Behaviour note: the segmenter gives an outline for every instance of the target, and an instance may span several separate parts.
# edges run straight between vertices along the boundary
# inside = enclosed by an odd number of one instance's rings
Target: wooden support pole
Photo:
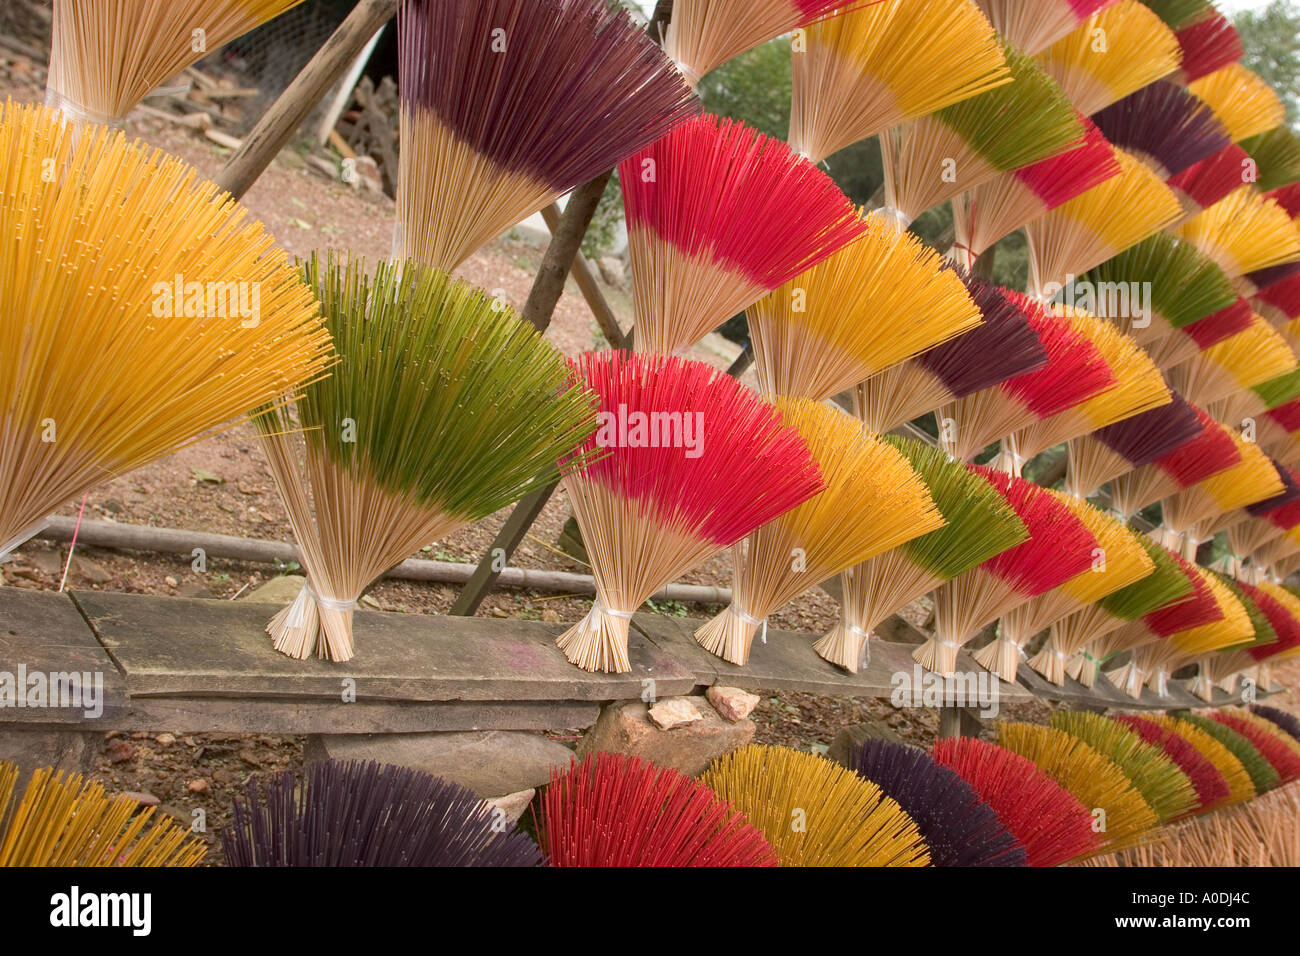
[[[501,573],[558,486],[552,485],[531,494],[517,503],[503,526],[459,593],[448,613],[452,615],[471,616],[476,613],[483,600],[492,589]]]
[[[614,349],[626,348],[624,337],[616,317],[604,297],[588,261],[579,250],[575,255],[571,267],[572,274],[610,347]],[[557,204],[553,203],[542,209],[542,216],[548,228],[554,235],[560,226],[562,215]]]
[[[398,0],[360,0],[354,9],[257,123],[216,179],[217,184],[238,200],[244,195],[332,87],[341,80],[377,31],[395,15]]]
[[[938,735],[940,739],[956,738],[962,736],[962,708],[954,706],[942,706],[939,711],[939,728]]]

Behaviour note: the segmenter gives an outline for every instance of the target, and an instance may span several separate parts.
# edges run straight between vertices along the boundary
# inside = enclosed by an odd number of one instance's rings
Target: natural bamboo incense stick
[[[1154,82],[1098,112],[1095,117],[1096,124],[1109,142],[1148,164],[1164,180],[1213,155],[1230,144],[1227,133],[1208,105],[1176,83],[1167,80]]]
[[[797,430],[807,444],[825,483],[825,490],[756,530],[733,550],[732,600],[729,606],[694,632],[696,641],[712,653],[735,664],[745,665],[753,640],[771,614],[821,582],[882,553],[944,526],[944,519],[923,480],[900,450],[865,431],[859,422],[834,407],[811,401],[779,398],[774,401],[786,423]]]
[[[1042,867],[1056,866],[1094,851],[1100,846],[1101,838],[1094,830],[1092,813],[1072,794],[1028,759],[1013,751],[976,738],[959,737],[935,740],[932,754],[938,763],[957,772],[998,815],[1000,820],[1026,849],[1027,865]]]
[[[869,635],[882,621],[923,595],[999,553],[1026,540],[1029,532],[1011,507],[990,483],[963,463],[952,461],[942,450],[917,440],[889,437],[884,438],[903,452],[924,482],[946,523],[943,527],[845,571],[841,577],[841,620],[813,646],[823,658],[855,673],[869,656]]]
[[[294,770],[250,779],[234,800],[232,824],[221,831],[222,848],[230,865],[244,867],[464,867],[532,867],[543,862],[538,846],[516,828],[503,826],[494,808],[463,786],[416,770],[372,762],[327,760],[310,763],[301,774]]]
[[[35,769],[19,802],[12,804],[19,771],[17,764],[0,761],[0,867],[181,867],[198,865],[206,852],[206,846],[165,814],[155,814],[156,807],[141,809],[137,800],[125,794],[110,798],[100,783],[50,768]]]
[[[586,353],[577,362],[578,377],[598,396],[602,427],[583,449],[586,454],[603,452],[606,456],[567,475],[564,483],[591,562],[598,595],[589,615],[559,638],[558,644],[572,662],[590,671],[625,672],[631,669],[626,650],[631,616],[656,590],[828,487],[806,442],[780,412],[733,379],[704,364],[639,353]],[[747,494],[735,494],[737,480],[744,480]]]
[[[1158,460],[1199,435],[1203,430],[1195,411],[1179,394],[1173,391],[1171,403],[1100,429],[1091,434],[1072,439],[1068,444],[1068,458],[1065,488],[1073,494],[1086,498],[1115,478]]]
[[[1137,735],[1145,744],[1157,748],[1184,773],[1195,791],[1196,805],[1191,809],[1192,813],[1205,813],[1229,802],[1232,794],[1226,777],[1211,760],[1177,732],[1143,715],[1116,714],[1113,719]]]
[[[1159,369],[1166,371],[1193,360],[1202,352],[1222,342],[1251,328],[1255,320],[1250,304],[1245,298],[1238,297],[1232,304],[1161,338],[1145,343],[1147,353]],[[1214,266],[1221,277],[1226,279],[1221,270]]]
[[[1271,595],[1244,582],[1237,581],[1228,575],[1216,572],[1216,576],[1234,595],[1246,610],[1253,629],[1252,638],[1223,649],[1214,649],[1198,661],[1197,674],[1190,687],[1190,691],[1208,702],[1213,700],[1214,684],[1232,686],[1234,682],[1231,678],[1239,671],[1254,664],[1258,657],[1254,655],[1259,649],[1276,647],[1282,637],[1277,628],[1281,626],[1289,637],[1294,638],[1293,623],[1286,611]]]
[[[974,329],[871,376],[853,390],[854,413],[872,431],[885,432],[971,394],[991,388],[1019,375],[1044,368],[1049,358],[1027,313],[1039,307],[1026,305],[1023,296],[966,273],[962,278],[983,319]]]
[[[751,745],[716,759],[700,780],[767,836],[783,866],[928,866],[930,857],[918,828],[899,805],[874,784],[821,757],[785,748]],[[797,816],[802,825],[791,826]]]
[[[1178,69],[1181,61],[1181,51],[1176,36],[1149,8],[1134,0],[1122,0],[1090,16],[1072,31],[1039,54],[1036,58],[1061,86],[1078,109],[1089,116]]]
[[[1250,158],[1242,148],[1232,144],[1170,178],[1167,184],[1179,199],[1184,211],[1184,216],[1190,218],[1220,201],[1245,182]]]
[[[1037,53],[1072,31],[1084,20],[1114,0],[995,0],[975,0],[990,20],[998,34],[1007,42],[1031,54]]]
[[[549,784],[543,793],[537,830],[542,849],[550,866],[577,867],[776,866],[779,860],[764,835],[704,784],[670,768],[656,766],[634,756],[603,752],[592,754],[562,772],[552,767]]]
[[[1188,532],[1199,541],[1203,537],[1199,524],[1218,515],[1270,498],[1282,492],[1283,485],[1276,468],[1255,442],[1247,440],[1234,430],[1228,429],[1229,433],[1237,447],[1240,460],[1230,467],[1174,494],[1161,503],[1165,526],[1178,533]]]
[[[900,805],[916,824],[929,850],[931,865],[943,867],[989,867],[1026,865],[1026,850],[1002,822],[998,815],[958,773],[936,762],[924,750],[901,743],[877,739],[866,741],[851,757],[851,769],[861,777],[875,784]]]
[[[793,93],[789,141],[792,148],[818,163],[837,151],[917,116],[922,116],[1011,81],[1001,47],[987,19],[970,0],[936,0],[919,8],[905,0],[878,0],[807,26],[804,47],[793,52]]]
[[[672,63],[626,12],[584,0],[520,3],[515,0],[403,0],[398,10],[401,145],[398,177],[395,255],[449,271],[493,238],[578,185],[591,180],[698,112],[700,103]]]
[[[99,123],[120,122],[146,96],[207,54],[298,4],[302,0],[58,0],[54,3],[51,33],[51,51],[47,84],[47,102],[77,118]]]
[[[1260,290],[1252,297],[1250,301],[1256,312],[1278,327],[1285,326],[1300,317],[1300,276],[1289,278]]]
[[[1215,421],[1203,410],[1192,405],[1201,427],[1200,434],[1162,457],[1129,473],[1117,477],[1111,483],[1112,507],[1122,515],[1130,516],[1158,501],[1237,464],[1241,459],[1237,443],[1227,428]]]
[[[1207,405],[1225,400],[1238,391],[1260,385],[1295,371],[1297,367],[1297,358],[1282,336],[1266,321],[1256,315],[1248,328],[1206,349],[1193,358],[1168,370],[1166,374],[1170,386],[1198,405]]]
[[[985,626],[1019,604],[1060,585],[1091,567],[1095,538],[1062,502],[1028,481],[984,468],[976,469],[1010,504],[1031,534],[1027,541],[1001,553],[939,587],[934,593],[935,634],[913,652],[913,657],[926,668],[946,677],[955,672],[957,652]]]
[[[1215,113],[1233,141],[1238,142],[1276,127],[1285,122],[1285,108],[1277,93],[1259,76],[1238,63],[1230,63],[1188,84],[1189,91],[1207,103]]]
[[[687,349],[733,315],[867,234],[871,229],[828,175],[780,142],[734,121],[706,115],[684,125],[627,160],[619,168],[629,235],[637,350],[668,355]]]
[[[1300,259],[1300,233],[1282,207],[1275,201],[1262,197],[1248,185],[1243,185],[1227,197],[1178,227],[1175,235],[1190,242],[1219,265],[1231,279],[1250,272]]]
[[[537,332],[485,293],[435,270],[408,263],[380,263],[372,277],[357,260],[344,265],[333,258],[307,263],[304,274],[318,296],[342,361],[328,380],[312,384],[296,404],[304,444],[300,453],[293,421],[285,409],[276,409],[257,419],[270,464],[295,533],[308,579],[300,596],[267,626],[277,650],[300,659],[313,655],[341,662],[353,657],[352,607],[373,580],[420,548],[494,512],[560,477],[554,463],[588,438],[597,426],[593,396],[573,386],[564,360]]]
[[[982,312],[955,271],[945,268],[939,256],[910,234],[900,234],[886,217],[868,214],[864,235],[754,304],[747,313],[759,391],[768,397],[777,395],[824,400],[854,386],[873,375],[979,326]],[[895,318],[906,313],[914,318],[899,324]]]
[[[323,375],[331,360],[329,339],[310,291],[259,224],[247,221],[245,211],[179,160],[148,152],[103,127],[70,128],[56,111],[7,103],[0,111],[0,232],[15,239],[0,256],[0,309],[9,319],[0,330],[0,390],[8,408],[0,467],[0,552],[7,552],[35,533],[55,507],[118,475],[168,454]]]

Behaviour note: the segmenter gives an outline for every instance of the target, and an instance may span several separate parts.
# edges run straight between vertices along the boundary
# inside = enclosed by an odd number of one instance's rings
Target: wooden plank
[[[7,586],[0,588],[0,670],[17,679],[21,668],[27,680],[61,673],[76,672],[90,675],[97,694],[102,696],[103,711],[100,716],[87,716],[85,707],[12,707],[0,705],[0,720],[57,725],[101,725],[103,721],[125,708],[125,685],[120,673],[66,593],[44,592]]]
[[[80,591],[74,597],[121,669],[131,696],[203,697],[338,700],[347,680],[353,681],[358,702],[463,700],[470,701],[514,701],[541,700],[596,701],[640,698],[645,679],[655,679],[661,696],[686,693],[697,684],[695,676],[636,633],[629,648],[632,671],[627,674],[588,674],[569,663],[553,642],[567,626],[510,619],[435,616],[359,611],[355,613],[356,658],[345,663],[294,660],[274,651],[264,630],[271,610],[266,605]]]
[[[634,618],[635,625],[662,650],[696,671],[702,683],[733,685],[753,689],[802,691],[812,693],[858,697],[891,697],[896,685],[895,674],[904,674],[911,681],[918,666],[911,656],[912,645],[873,640],[870,644],[870,662],[859,674],[851,674],[821,658],[813,649],[811,635],[769,628],[767,644],[755,639],[747,666],[741,667],[717,658],[696,643],[692,634],[703,621],[642,614]],[[1033,697],[1022,688],[999,681],[999,700],[1006,702],[1027,702]],[[958,662],[959,673],[980,675],[984,671],[963,653]]]

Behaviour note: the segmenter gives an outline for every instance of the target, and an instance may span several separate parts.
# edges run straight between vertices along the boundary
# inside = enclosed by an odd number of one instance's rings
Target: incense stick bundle
[[[830,14],[843,5],[843,0],[696,0],[674,0],[663,44],[665,52],[692,85],[697,86],[701,78],[715,68],[744,53],[804,25]]]
[[[1256,552],[1269,541],[1279,536],[1300,522],[1300,476],[1291,468],[1282,465],[1278,470],[1284,486],[1284,492],[1275,498],[1247,506],[1244,511],[1249,517],[1226,528],[1226,534],[1230,552],[1239,559]]]
[[[823,400],[849,389],[873,375],[979,326],[982,312],[955,271],[944,267],[941,257],[910,234],[899,234],[890,221],[879,215],[867,215],[865,234],[810,270],[795,277],[748,310],[748,321],[760,393]],[[910,315],[907,323],[896,322],[897,315]]]
[[[1175,229],[1175,235],[1190,242],[1219,265],[1230,278],[1236,278],[1250,272],[1300,259],[1300,233],[1283,208],[1274,201],[1261,196],[1248,185],[1242,185],[1227,197]]]
[[[1209,0],[1142,0],[1171,30],[1178,31],[1211,15],[1214,9]]]
[[[943,583],[1026,540],[1029,532],[1006,501],[988,481],[968,467],[947,457],[940,449],[919,441],[887,436],[883,438],[906,455],[913,469],[922,478],[946,525],[845,571],[842,576],[841,618],[834,627],[813,646],[817,654],[855,674],[869,657],[869,635],[882,621]]]
[[[1231,467],[1241,461],[1237,443],[1227,428],[1215,421],[1203,410],[1192,405],[1201,428],[1200,434],[1169,453],[1150,463],[1112,480],[1111,485],[1112,507],[1123,516],[1131,516],[1150,505]]]
[[[758,867],[778,865],[776,855],[764,835],[704,784],[669,768],[655,766],[637,757],[600,751],[571,766],[562,774],[554,767],[541,800],[541,817],[536,828],[542,849],[550,866],[569,867],[689,866]]]
[[[1126,727],[1140,738],[1142,742],[1159,750],[1184,773],[1195,791],[1196,805],[1190,809],[1192,813],[1204,813],[1226,804],[1233,797],[1228,782],[1214,763],[1187,740],[1173,730],[1147,717],[1118,713],[1113,719]]]
[[[582,0],[519,3],[514,0],[402,0],[398,13],[400,137],[395,255],[449,271],[493,238],[578,185],[592,179],[700,111],[699,102],[681,75],[627,12]]]
[[[1027,851],[1001,821],[997,814],[959,774],[935,761],[922,749],[899,743],[875,739],[866,741],[851,757],[851,769],[861,777],[875,784],[900,805],[916,824],[929,850],[931,865],[939,867],[990,867],[1026,865]]]
[[[566,475],[564,483],[591,562],[598,597],[587,617],[562,635],[557,643],[572,662],[589,671],[630,671],[627,644],[631,614],[658,589],[826,488],[814,457],[796,429],[783,422],[781,413],[733,379],[704,364],[643,353],[586,353],[577,362],[578,376],[599,398],[601,428],[583,448],[583,454],[606,452],[606,456]],[[747,494],[735,494],[737,479],[745,482]]]
[[[1067,674],[1088,686],[1094,686],[1099,661],[1098,657],[1085,653],[1090,644],[1155,610],[1172,604],[1194,593],[1192,581],[1172,554],[1162,546],[1143,535],[1136,537],[1154,566],[1151,573],[1133,583],[1053,623],[1046,644],[1027,662],[1034,670],[1056,685],[1063,685]]]
[[[1247,138],[1270,130],[1285,122],[1285,108],[1277,93],[1259,76],[1238,63],[1230,63],[1188,84],[1189,91],[1208,104],[1227,131],[1232,141],[1238,143]]]
[[[1198,807],[1197,793],[1190,778],[1167,756],[1158,748],[1144,742],[1141,737],[1123,723],[1099,714],[1075,711],[1056,711],[1051,718],[1051,726],[1084,741],[1097,752],[1117,764],[1163,823],[1185,816]]]
[[[1282,336],[1265,320],[1255,315],[1250,327],[1206,349],[1193,358],[1168,370],[1166,376],[1170,386],[1195,403],[1205,405],[1223,401],[1241,390],[1259,386],[1295,371],[1297,367],[1297,358]]]
[[[638,351],[672,354],[688,348],[742,309],[869,233],[871,227],[828,176],[780,142],[736,122],[706,115],[685,124],[622,163],[620,170],[628,230]]]
[[[1232,23],[1220,13],[1211,9],[1211,14],[1177,30],[1176,34],[1181,50],[1181,68],[1179,76],[1181,82],[1188,83],[1204,77],[1229,64],[1239,61],[1244,54],[1242,40]]]
[[[1069,579],[1059,586],[1015,607],[1001,617],[997,638],[973,654],[975,661],[1009,683],[1014,682],[1020,661],[1025,658],[1025,646],[1035,636],[1067,616],[1143,579],[1154,572],[1155,564],[1137,534],[1098,508],[1069,494],[1045,489],[1046,493],[1053,495],[1088,529],[1095,541],[1090,568]],[[1053,647],[1049,652],[1058,654],[1063,667],[1067,656],[1065,651]]]
[[[503,827],[495,810],[465,787],[416,770],[372,762],[327,760],[310,763],[302,773],[292,770],[248,780],[243,793],[233,800],[232,824],[220,832],[223,850],[230,865],[242,867],[413,866],[453,866],[532,867],[542,863],[540,849],[520,831]]]
[[[342,361],[329,379],[311,384],[297,402],[303,448],[287,408],[272,409],[257,419],[267,456],[295,533],[308,581],[297,599],[273,618],[267,629],[277,650],[300,660],[315,655],[338,662],[353,658],[352,605],[375,579],[421,547],[489,515],[559,477],[555,462],[592,434],[597,423],[592,395],[573,387],[564,360],[535,330],[485,293],[435,270],[408,263],[380,263],[372,278],[357,260],[344,265],[332,256],[323,262],[312,258],[303,271],[319,299]]]
[[[1267,705],[1253,704],[1249,709],[1251,713],[1270,721],[1300,742],[1300,718],[1285,711]]]
[[[58,0],[53,7],[50,61],[47,82],[47,105],[58,107],[73,117],[108,124],[119,122],[152,91],[206,55],[301,2],[301,0],[139,0]]]
[[[1280,186],[1265,193],[1267,197],[1277,202],[1294,220],[1300,217],[1300,183],[1293,183],[1289,185]]]
[[[976,0],[1000,36],[1007,42],[1030,54],[1038,53],[1074,29],[1085,19],[1115,0],[1040,0],[1036,2],[1021,0]]]
[[[1216,710],[1211,714],[1212,719],[1233,730],[1250,741],[1269,762],[1278,774],[1282,785],[1300,779],[1300,743],[1271,722],[1243,710]]]
[[[1284,491],[1276,468],[1255,442],[1246,440],[1230,428],[1229,433],[1237,446],[1240,460],[1229,468],[1180,491],[1162,502],[1163,521],[1166,527],[1176,533],[1189,533],[1197,542],[1207,536],[1199,525],[1216,516],[1274,496]]]
[[[793,90],[789,141],[792,148],[818,164],[839,150],[906,121],[1011,82],[1001,46],[985,15],[969,0],[936,0],[919,8],[905,0],[880,0],[860,5],[807,26],[805,48],[793,52]]]
[[[1300,275],[1283,280],[1258,291],[1250,301],[1256,312],[1278,327],[1287,325],[1300,316]]]
[[[1157,815],[1117,764],[1099,753],[1082,740],[1058,729],[1022,723],[999,723],[998,736],[1000,745],[1030,760],[1090,809],[1094,818],[1094,829],[1100,828],[1102,848],[1114,849],[1133,844],[1158,823]]]
[[[1265,794],[1281,785],[1279,772],[1252,741],[1224,723],[1203,715],[1181,711],[1177,716],[1179,724],[1186,724],[1199,730],[1213,739],[1228,750],[1241,764],[1249,776],[1256,796]]]
[[[959,737],[935,740],[932,754],[936,762],[958,773],[997,814],[1002,823],[1025,848],[1027,865],[1039,867],[1055,866],[1096,850],[1102,841],[1094,831],[1092,814],[1078,799],[1028,759],[1013,751],[976,738]]]
[[[1218,739],[1194,724],[1164,713],[1149,713],[1141,718],[1175,734],[1193,747],[1214,766],[1228,786],[1229,794],[1226,804],[1233,805],[1254,799],[1257,794],[1252,778],[1246,767],[1236,755]]]
[[[1074,330],[1092,342],[1110,369],[1116,385],[1055,415],[1018,430],[1008,437],[1008,442],[1018,456],[1027,460],[1061,443],[1171,403],[1172,395],[1160,371],[1133,338],[1120,331],[1115,325],[1077,309],[1067,310],[1067,316]]]
[[[1030,259],[1030,289],[1042,298],[1051,283],[1064,284],[1067,276],[1082,274],[1149,236],[1172,225],[1182,217],[1182,205],[1158,176],[1142,163],[1122,150],[1115,149],[1116,157],[1121,167],[1120,174],[1105,181],[1028,224],[1026,230]],[[1126,212],[1122,217],[1114,214],[1120,208]]]
[[[1275,537],[1282,529],[1273,527],[1269,522],[1256,520],[1268,512],[1300,501],[1300,489],[1291,469],[1275,460],[1270,460],[1282,486],[1282,491],[1275,495],[1232,511],[1221,514],[1203,523],[1202,528],[1206,533],[1201,537],[1207,537],[1223,532],[1231,532],[1240,526],[1257,523],[1274,531],[1263,540]],[[1248,548],[1233,553],[1240,556],[1250,553],[1255,548]]]
[[[1176,83],[1166,80],[1152,83],[1098,112],[1094,120],[1109,142],[1143,161],[1165,180],[1228,146],[1229,140],[1226,132],[1213,112],[1205,103]]]
[[[1018,605],[1058,586],[1091,567],[1095,539],[1085,526],[1061,501],[1030,482],[984,468],[974,468],[1006,499],[1029,531],[1030,539],[1001,553],[940,586],[934,593],[935,634],[913,652],[914,659],[930,670],[947,677],[955,672],[957,653],[980,629]]]
[[[953,199],[954,249],[961,259],[971,262],[1005,236],[1119,173],[1120,168],[1111,145],[1090,120],[1078,113],[1085,132],[1081,144],[1043,160],[1000,174]]]
[[[1281,264],[1247,272],[1235,281],[1234,285],[1246,296],[1253,296],[1262,290],[1277,283],[1300,275],[1300,260],[1293,260]]]
[[[797,430],[807,444],[826,485],[824,491],[758,528],[733,550],[732,604],[694,632],[696,641],[712,653],[739,666],[746,664],[753,639],[771,614],[821,582],[907,542],[944,526],[944,520],[923,480],[898,448],[865,431],[859,422],[837,409],[817,402],[779,398],[774,401],[786,423]]]
[[[1269,593],[1243,582],[1239,582],[1225,574],[1218,574],[1220,581],[1230,589],[1246,610],[1254,630],[1251,639],[1208,654],[1198,662],[1197,673],[1189,690],[1208,702],[1213,700],[1214,684],[1231,689],[1237,673],[1256,664],[1259,653],[1267,654],[1283,638],[1278,628],[1282,628],[1288,638],[1295,640],[1296,623],[1287,610]]]
[[[1023,296],[968,274],[961,277],[981,315],[982,322],[972,330],[872,376],[853,389],[853,412],[871,431],[884,432],[972,394],[1046,366],[1049,357],[1029,319],[1029,312],[1039,310],[1037,305],[1027,306]]]
[[[1203,429],[1194,409],[1176,392],[1171,392],[1171,403],[1102,428],[1091,434],[1072,439],[1068,444],[1068,458],[1065,488],[1074,495],[1088,497],[1112,480],[1163,457],[1200,435]]]
[[[1288,127],[1283,125],[1240,141],[1240,145],[1256,163],[1257,171],[1256,188],[1262,192],[1269,193],[1300,181],[1300,138]],[[1288,213],[1294,217],[1295,213],[1288,207]]]
[[[1048,356],[1048,363],[1042,368],[1016,376],[994,386],[966,396],[937,410],[941,443],[954,458],[970,461],[993,442],[1081,403],[1115,386],[1116,380],[1104,357],[1093,342],[1076,330],[1069,317],[1060,315],[1026,297],[1011,295],[1027,316]]]
[[[1040,53],[1036,58],[1061,86],[1078,109],[1086,115],[1091,115],[1178,69],[1182,55],[1176,36],[1149,8],[1134,0],[1122,0],[1095,13],[1068,34]]]
[[[699,779],[765,834],[783,866],[928,866],[929,854],[917,826],[894,800],[890,799],[878,786],[819,756],[780,747],[750,745],[715,760]]]
[[[1242,148],[1233,144],[1171,177],[1167,184],[1178,198],[1183,208],[1185,218],[1193,217],[1221,200],[1247,181],[1247,170],[1251,160]]]
[[[169,454],[324,374],[330,362],[330,341],[310,291],[259,224],[244,221],[247,212],[181,162],[127,143],[122,135],[101,127],[71,128],[52,110],[8,104],[0,109],[0,232],[15,239],[0,256],[0,313],[9,318],[0,327],[0,391],[7,409],[0,466],[0,553],[8,552],[39,530],[50,511],[112,477]]]
[[[1239,296],[1232,304],[1146,345],[1147,352],[1157,367],[1165,371],[1194,359],[1203,351],[1251,328],[1255,318],[1249,302]],[[1215,267],[1219,275],[1223,276],[1222,270]]]
[[[164,814],[156,814],[154,806],[141,810],[137,800],[127,795],[110,797],[98,782],[47,767],[34,770],[18,803],[12,804],[20,770],[16,764],[0,760],[0,867],[184,867],[197,865],[206,854],[206,845]]]
[[[1032,59],[1009,46],[1004,51],[1013,81],[892,129],[881,136],[885,205],[905,224],[915,220],[920,214],[1006,172],[1041,161],[1085,144],[1085,128],[1064,92]]]

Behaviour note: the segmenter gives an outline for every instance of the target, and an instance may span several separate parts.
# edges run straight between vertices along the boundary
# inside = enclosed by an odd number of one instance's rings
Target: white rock
[[[710,686],[705,693],[708,700],[722,717],[731,722],[737,722],[746,718],[750,715],[761,699],[758,695],[733,687]]]
[[[661,700],[649,708],[648,716],[655,725],[664,730],[668,730],[701,720],[703,716],[693,697],[674,697]]]
[[[491,806],[502,812],[507,822],[511,824],[517,823],[533,799],[536,793],[536,788],[530,788],[503,796],[489,799],[485,801]]]

